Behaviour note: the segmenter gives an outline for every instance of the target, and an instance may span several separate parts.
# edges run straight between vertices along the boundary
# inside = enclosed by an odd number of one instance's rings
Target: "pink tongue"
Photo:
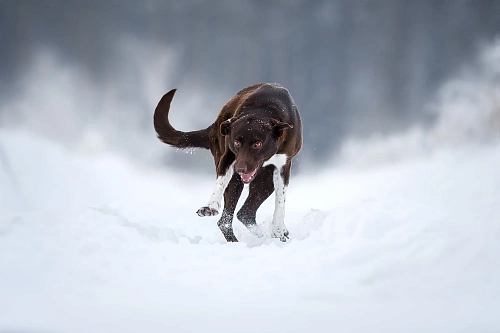
[[[246,182],[250,181],[255,174],[257,170],[257,167],[254,171],[248,174],[240,174],[241,178],[244,182]]]

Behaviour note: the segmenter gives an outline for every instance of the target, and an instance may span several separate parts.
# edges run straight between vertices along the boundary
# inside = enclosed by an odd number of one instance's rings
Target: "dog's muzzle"
[[[247,184],[251,182],[254,179],[256,172],[257,174],[258,166],[255,170],[250,173],[239,173],[240,176],[242,181]]]

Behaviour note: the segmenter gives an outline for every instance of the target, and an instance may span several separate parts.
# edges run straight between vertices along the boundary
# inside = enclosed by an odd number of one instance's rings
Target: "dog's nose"
[[[235,171],[239,174],[243,174],[247,172],[247,167],[245,163],[243,162],[237,162],[234,167]]]

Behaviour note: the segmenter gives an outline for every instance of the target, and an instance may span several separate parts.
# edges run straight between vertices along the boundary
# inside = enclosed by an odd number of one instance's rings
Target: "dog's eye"
[[[238,148],[239,148],[241,144],[239,140],[234,140],[234,146]]]
[[[260,141],[258,141],[254,143],[254,148],[258,148],[262,147],[262,142]]]

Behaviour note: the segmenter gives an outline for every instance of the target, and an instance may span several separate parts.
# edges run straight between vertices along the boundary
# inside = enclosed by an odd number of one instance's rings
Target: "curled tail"
[[[173,128],[169,121],[168,116],[171,102],[176,91],[175,88],[164,95],[159,102],[155,110],[154,117],[154,126],[159,139],[165,143],[178,148],[186,148],[195,147],[209,149],[209,133],[213,125],[211,125],[207,128],[202,130],[186,132],[179,131]]]

